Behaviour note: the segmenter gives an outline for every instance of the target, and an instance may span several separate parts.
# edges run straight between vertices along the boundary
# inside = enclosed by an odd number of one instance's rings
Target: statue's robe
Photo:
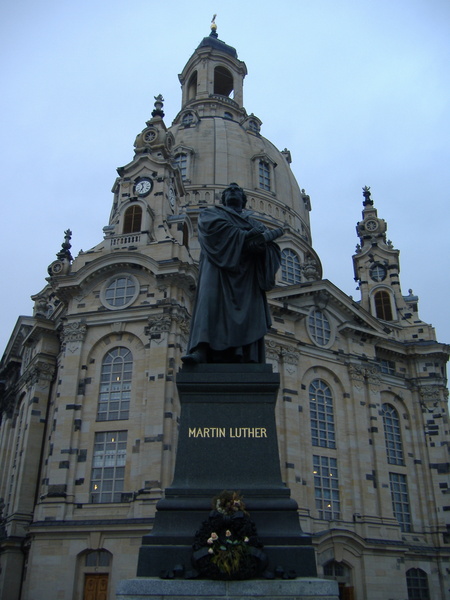
[[[245,362],[264,362],[264,336],[272,323],[265,293],[275,286],[275,275],[281,263],[281,254],[278,245],[273,242],[266,243],[262,253],[250,252],[248,245],[248,231],[255,230],[262,233],[268,229],[257,221],[251,218],[248,212],[237,213],[233,209],[223,206],[214,206],[203,209],[200,214],[198,224],[198,237],[201,248],[200,268],[196,300],[191,325],[189,345],[189,353],[202,343],[207,343],[212,350],[223,354],[227,350],[231,360],[241,360]]]

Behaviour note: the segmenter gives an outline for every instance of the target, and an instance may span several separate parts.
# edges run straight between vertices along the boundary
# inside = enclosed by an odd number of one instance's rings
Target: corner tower
[[[420,320],[418,313],[418,297],[410,290],[407,296],[402,295],[399,275],[400,271],[399,250],[393,247],[392,241],[386,239],[387,225],[384,219],[379,218],[371,196],[370,187],[364,186],[363,191],[364,200],[363,202],[362,221],[357,223],[356,230],[360,240],[353,259],[355,279],[358,283],[361,294],[361,306],[379,320],[389,323],[390,328],[397,330],[398,338],[403,341],[413,341],[436,340],[434,328]]]

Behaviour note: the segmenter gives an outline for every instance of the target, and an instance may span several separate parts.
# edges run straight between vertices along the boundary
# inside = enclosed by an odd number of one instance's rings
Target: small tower
[[[182,89],[182,107],[189,103],[195,104],[207,101],[213,104],[217,96],[229,98],[230,107],[236,109],[243,109],[243,80],[247,73],[246,64],[238,59],[236,49],[218,39],[217,28],[213,17],[210,35],[203,39],[179,76]]]
[[[362,221],[357,223],[356,230],[360,240],[353,259],[355,279],[358,283],[361,294],[361,306],[378,319],[388,322],[392,327],[399,328],[398,335],[402,340],[435,340],[434,328],[419,319],[418,312],[418,298],[410,289],[407,297],[402,295],[399,275],[400,271],[399,250],[394,248],[391,241],[386,239],[387,224],[385,220],[378,217],[377,210],[371,197],[370,187],[364,186],[363,191],[364,200],[363,202]]]

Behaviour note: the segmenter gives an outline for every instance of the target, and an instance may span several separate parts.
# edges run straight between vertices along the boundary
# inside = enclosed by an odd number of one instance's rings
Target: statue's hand
[[[250,236],[247,236],[246,249],[251,253],[261,253],[265,251],[266,242],[262,233],[257,232]],[[252,230],[250,233],[255,230]]]

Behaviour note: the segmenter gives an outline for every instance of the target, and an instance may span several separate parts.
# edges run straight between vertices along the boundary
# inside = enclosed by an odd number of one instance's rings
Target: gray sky
[[[280,149],[291,149],[293,171],[301,187],[311,196],[313,245],[321,258],[325,277],[358,300],[351,258],[357,242],[355,223],[361,219],[363,185],[370,185],[379,216],[388,222],[388,237],[401,252],[401,283],[404,296],[410,287],[420,298],[419,315],[436,327],[438,340],[450,343],[449,296],[450,84],[450,0],[358,0],[238,1],[132,0],[3,0],[0,28],[0,146],[2,170],[3,224],[0,239],[0,262],[4,283],[0,303],[0,356],[19,315],[32,313],[31,295],[44,288],[47,269],[62,245],[65,229],[72,228],[73,256],[101,242],[103,226],[108,222],[116,169],[132,160],[135,135],[142,130],[153,108],[154,96],[160,93],[165,97],[165,124],[169,126],[182,104],[178,74],[209,29],[212,14],[216,12],[219,38],[236,48],[249,71],[244,83],[244,107],[263,121],[262,133]]]

